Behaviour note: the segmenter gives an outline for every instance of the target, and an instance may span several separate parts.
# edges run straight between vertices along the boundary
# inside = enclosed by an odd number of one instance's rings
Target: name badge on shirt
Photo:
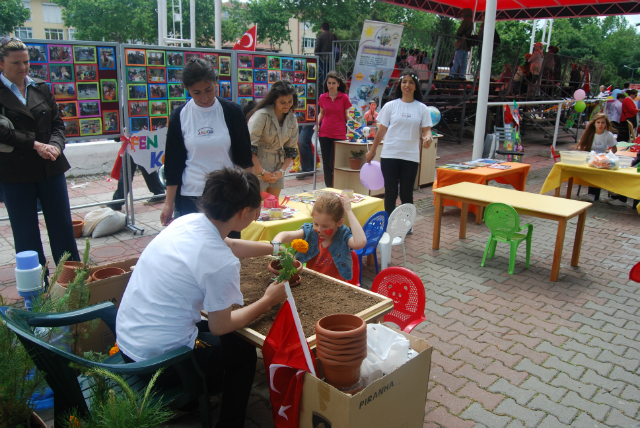
[[[214,134],[214,132],[213,128],[209,127],[206,127],[198,129],[197,134],[198,137],[203,137],[210,136]]]

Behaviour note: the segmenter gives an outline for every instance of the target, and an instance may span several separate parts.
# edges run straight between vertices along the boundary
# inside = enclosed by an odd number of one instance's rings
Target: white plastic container
[[[561,162],[570,165],[582,165],[586,163],[589,152],[583,151],[560,151],[561,158]]]
[[[631,164],[634,159],[634,158],[626,156],[618,156],[619,160],[620,168],[627,168],[631,167]]]

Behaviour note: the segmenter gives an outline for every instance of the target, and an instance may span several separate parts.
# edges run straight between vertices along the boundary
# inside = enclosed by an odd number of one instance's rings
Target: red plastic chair
[[[360,276],[360,265],[359,260],[357,254],[353,251],[351,251],[351,255],[353,266],[352,271],[353,269],[353,275],[351,280],[347,281],[350,284],[359,287],[361,285],[359,280]]]
[[[629,274],[629,280],[640,283],[640,262],[639,262],[632,268]]]
[[[561,157],[559,154],[557,154],[553,146],[554,145],[550,145],[550,147],[552,155],[554,162],[555,163],[557,163],[557,159]]]
[[[417,275],[406,268],[400,267],[390,267],[380,272],[376,277],[372,286],[371,291],[390,298],[394,301],[394,310],[383,318],[385,322],[392,322],[398,325],[403,331],[408,333],[419,324],[426,320],[425,313],[425,292],[423,283]]]

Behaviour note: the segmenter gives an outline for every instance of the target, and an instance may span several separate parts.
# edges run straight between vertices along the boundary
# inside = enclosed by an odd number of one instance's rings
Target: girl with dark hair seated
[[[261,201],[259,181],[253,174],[237,168],[222,168],[207,175],[204,189],[198,204],[201,213],[185,215],[175,220],[149,243],[142,253],[129,282],[118,311],[116,327],[118,345],[127,362],[148,360],[183,346],[194,348],[194,357],[208,380],[223,372],[221,412],[217,427],[244,427],[245,413],[254,376],[257,358],[255,348],[233,333],[286,299],[283,283],[271,283],[260,300],[243,308],[232,311],[232,305],[243,305],[243,296],[240,290],[240,263],[237,257],[252,257],[273,254],[275,245],[227,238],[231,231],[244,229],[259,216]],[[177,372],[168,369],[157,381],[165,386],[181,382]],[[200,322],[202,309],[208,311],[208,322]]]

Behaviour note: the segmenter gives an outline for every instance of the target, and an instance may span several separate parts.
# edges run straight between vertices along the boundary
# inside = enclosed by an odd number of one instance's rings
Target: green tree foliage
[[[0,34],[13,32],[15,26],[21,26],[24,22],[30,18],[30,10],[24,8],[23,2],[20,0],[2,0],[0,3]]]

